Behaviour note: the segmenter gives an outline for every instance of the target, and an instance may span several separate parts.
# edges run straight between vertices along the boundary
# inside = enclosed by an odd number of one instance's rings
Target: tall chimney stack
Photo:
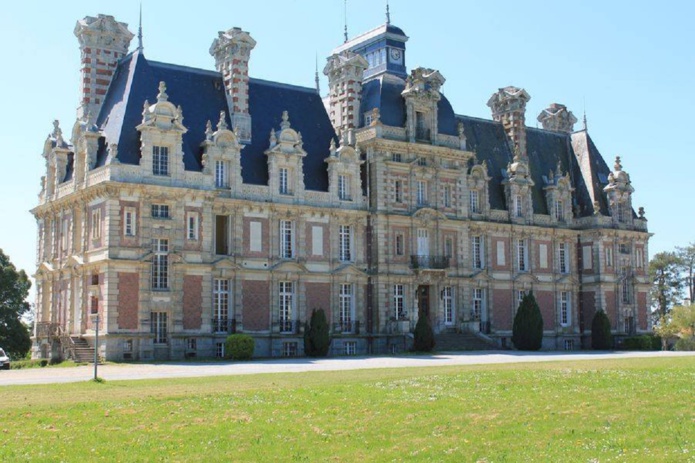
[[[493,120],[501,122],[509,140],[515,156],[519,156],[522,160],[527,158],[526,141],[525,110],[526,103],[530,100],[530,96],[525,90],[513,86],[509,86],[501,89],[492,95],[487,104],[491,108],[492,112]]]

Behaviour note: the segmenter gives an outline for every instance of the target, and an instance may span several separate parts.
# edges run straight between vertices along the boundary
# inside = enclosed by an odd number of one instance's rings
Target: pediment
[[[342,265],[335,269],[333,273],[336,275],[346,275],[363,276],[367,276],[366,272],[360,269],[351,263],[347,263]]]
[[[574,275],[568,274],[564,274],[556,280],[556,284],[578,285],[578,280]]]
[[[471,280],[482,282],[482,281],[487,282],[492,281],[492,279],[489,275],[485,269],[481,269],[474,271],[474,272],[471,276]]]
[[[420,209],[413,214],[413,218],[421,220],[429,221],[434,220],[446,220],[446,216],[440,212],[434,209],[427,207],[425,207]]]
[[[222,270],[238,270],[240,267],[236,264],[228,257],[224,257],[213,263],[213,270],[217,271]]]
[[[534,283],[539,282],[538,278],[534,276],[529,273],[519,273],[514,279],[514,281],[521,283]]]
[[[293,261],[282,261],[275,265],[276,266],[271,267],[271,271],[276,272],[301,273],[308,272],[308,269],[303,264]]]

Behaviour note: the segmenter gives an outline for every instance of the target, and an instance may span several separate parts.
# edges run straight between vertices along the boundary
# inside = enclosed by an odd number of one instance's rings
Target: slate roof
[[[159,81],[165,81],[170,102],[183,108],[183,124],[189,131],[183,135],[184,164],[187,171],[201,171],[201,144],[205,137],[204,133],[207,120],[217,123],[221,111],[225,111],[227,122],[231,127],[222,78],[218,72],[149,61],[139,51],[135,51],[120,62],[96,123],[105,133],[106,142],[97,157],[97,166],[103,165],[106,160],[106,144],[117,143],[119,162],[138,165],[140,157],[139,133],[135,127],[141,123],[144,100],[155,103]],[[252,122],[252,142],[243,148],[241,153],[242,175],[244,183],[266,185],[268,181],[267,159],[263,152],[268,149],[270,131],[279,129],[283,110],[288,111],[292,127],[302,133],[304,146],[309,155],[304,159],[305,184],[308,190],[328,191],[328,176],[324,161],[329,153],[330,140],[334,137],[334,132],[320,97],[314,89],[282,84],[256,79],[249,79],[249,105]]]
[[[103,131],[105,138],[101,140],[96,165],[104,165],[107,144],[117,143],[119,162],[138,165],[140,156],[139,132],[134,128],[141,123],[144,100],[155,103],[159,81],[165,81],[170,102],[183,108],[184,124],[189,130],[183,137],[184,162],[186,170],[201,171],[201,145],[207,120],[216,122],[222,110],[227,116],[227,123],[231,126],[222,80],[218,72],[148,61],[140,51],[135,51],[121,61],[105,99],[97,124]],[[249,106],[252,119],[252,142],[243,148],[241,155],[242,176],[245,183],[268,185],[267,159],[263,152],[269,147],[269,131],[279,129],[283,110],[288,110],[292,127],[302,133],[305,149],[308,154],[304,160],[305,187],[310,190],[328,191],[328,176],[324,159],[328,156],[330,141],[335,135],[321,98],[314,89],[288,85],[256,79],[249,79]],[[608,213],[603,191],[610,170],[585,130],[568,134],[527,127],[527,150],[534,187],[532,195],[534,212],[547,215],[548,211],[544,189],[549,171],[555,171],[559,160],[562,172],[569,172],[575,191],[573,197],[581,216],[593,215],[593,198],[598,198],[602,213]],[[457,136],[459,123],[463,124],[469,149],[475,151],[478,161],[486,160],[491,181],[489,190],[491,209],[507,210],[502,182],[513,155],[501,124],[494,121],[455,114],[447,98],[443,94],[438,106],[439,133]],[[379,108],[382,123],[400,127],[405,126],[405,104],[401,94],[406,82],[399,77],[387,74],[364,83],[360,114]]]

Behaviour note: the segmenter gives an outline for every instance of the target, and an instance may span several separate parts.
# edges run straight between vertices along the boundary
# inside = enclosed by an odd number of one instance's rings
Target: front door
[[[430,285],[420,285],[417,290],[418,306],[418,317],[430,317]]]

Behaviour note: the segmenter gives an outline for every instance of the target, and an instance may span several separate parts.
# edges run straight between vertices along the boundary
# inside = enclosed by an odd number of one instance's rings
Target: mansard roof
[[[205,139],[206,121],[218,121],[220,112],[225,112],[227,124],[231,126],[222,78],[218,72],[198,69],[147,60],[141,52],[135,51],[121,61],[105,99],[97,124],[103,131],[106,139],[97,156],[97,166],[105,164],[107,144],[118,144],[118,158],[121,163],[138,165],[140,157],[139,133],[135,128],[142,122],[142,109],[144,101],[155,102],[160,80],[166,82],[169,101],[183,109],[184,124],[189,130],[183,137],[184,164],[187,171],[201,171],[201,144]],[[268,181],[267,160],[263,153],[269,146],[268,135],[272,129],[277,130],[280,126],[283,111],[288,111],[293,128],[301,132],[307,156],[304,160],[305,187],[310,190],[328,191],[328,177],[323,160],[328,156],[330,141],[335,135],[320,96],[313,89],[250,78],[249,87],[249,109],[252,120],[252,142],[241,151],[242,176],[244,183],[266,185]]]

